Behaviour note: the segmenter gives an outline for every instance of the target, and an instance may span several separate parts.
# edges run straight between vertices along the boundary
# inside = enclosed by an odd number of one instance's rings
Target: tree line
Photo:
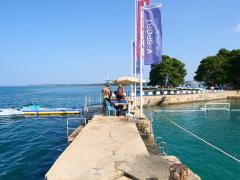
[[[209,56],[203,59],[200,63],[196,72],[195,71],[196,76],[193,78],[198,81],[203,81],[210,86],[214,86],[217,84],[227,84],[235,88],[240,88],[240,49],[230,51],[226,49],[220,49],[217,54],[213,56]]]
[[[201,60],[199,65],[195,74],[194,80],[199,81],[204,81],[207,85],[212,86],[221,85],[225,84],[235,88],[240,88],[240,49],[230,51],[226,49],[220,49],[217,54],[213,56],[209,56]],[[184,79],[187,74],[184,63],[180,60],[163,55],[163,60],[161,64],[151,66],[150,77],[150,85],[159,85],[164,86],[168,85],[175,87],[179,85],[184,83]]]

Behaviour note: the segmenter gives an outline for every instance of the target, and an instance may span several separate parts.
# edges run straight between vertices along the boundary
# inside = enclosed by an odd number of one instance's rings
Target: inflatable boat
[[[9,108],[7,109],[0,109],[0,116],[22,116],[25,114],[23,112],[13,108]]]

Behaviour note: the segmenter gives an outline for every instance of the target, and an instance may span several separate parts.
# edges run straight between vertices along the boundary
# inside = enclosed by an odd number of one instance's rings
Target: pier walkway
[[[96,115],[91,122],[87,124],[87,125],[76,138],[60,156],[48,172],[45,177],[48,180],[60,180],[65,179],[72,180],[105,179],[103,180],[122,179],[145,179],[149,178],[168,179],[169,175],[168,169],[170,165],[168,161],[158,156],[159,157],[150,156],[135,124],[127,121],[129,120],[125,117]]]

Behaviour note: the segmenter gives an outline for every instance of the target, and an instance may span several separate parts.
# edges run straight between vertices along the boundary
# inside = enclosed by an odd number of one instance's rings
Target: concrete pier
[[[96,115],[93,119],[81,132],[60,156],[48,172],[45,177],[48,180],[58,180],[67,179],[72,180],[81,179],[85,180],[90,179],[102,179],[106,180],[119,179],[131,179],[130,177],[138,179],[154,178],[161,179],[168,179],[169,175],[168,169],[171,163],[172,164],[171,160],[162,158],[158,156],[155,157],[150,155],[140,135],[135,123],[129,122],[126,117]],[[198,179],[200,178],[192,173],[189,177],[192,179]]]
[[[126,118],[109,117],[98,115],[93,118],[93,119],[82,131],[57,160],[49,171],[46,175],[46,179],[52,180],[59,179],[114,179],[122,176],[122,172],[116,169],[116,165],[121,162],[130,162],[139,157],[148,156],[148,152],[140,136],[136,127],[134,123],[128,123]]]

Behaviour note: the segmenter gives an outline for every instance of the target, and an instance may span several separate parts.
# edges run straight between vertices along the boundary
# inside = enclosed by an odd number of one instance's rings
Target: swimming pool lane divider
[[[155,111],[152,111],[155,113],[163,119],[171,123],[181,129],[187,133],[191,135],[197,139],[201,141],[214,149],[223,154],[239,163],[240,163],[240,160],[232,155],[230,155],[230,154],[226,152],[214,145],[210,143],[198,136],[188,130],[174,122],[170,119],[166,117]]]
[[[239,112],[240,110],[240,109],[234,109],[230,111],[236,112]]]
[[[215,111],[223,110],[226,111],[232,111],[234,110],[230,110],[230,103],[206,103],[202,108],[198,109],[176,109],[178,110],[170,109],[166,109],[158,110],[158,112],[200,112]]]
[[[183,110],[184,109],[179,110],[181,109],[177,110],[166,109],[164,110],[159,110],[156,112],[205,112],[205,109],[185,109]]]
[[[159,112],[206,112],[211,110],[212,111],[217,110],[215,111],[219,110],[223,110],[233,112],[239,112],[240,110],[240,109],[234,109],[230,110],[226,109],[212,109],[208,110],[202,109],[174,109],[176,110],[172,109],[165,109],[161,110],[157,110],[157,112],[161,113]]]

